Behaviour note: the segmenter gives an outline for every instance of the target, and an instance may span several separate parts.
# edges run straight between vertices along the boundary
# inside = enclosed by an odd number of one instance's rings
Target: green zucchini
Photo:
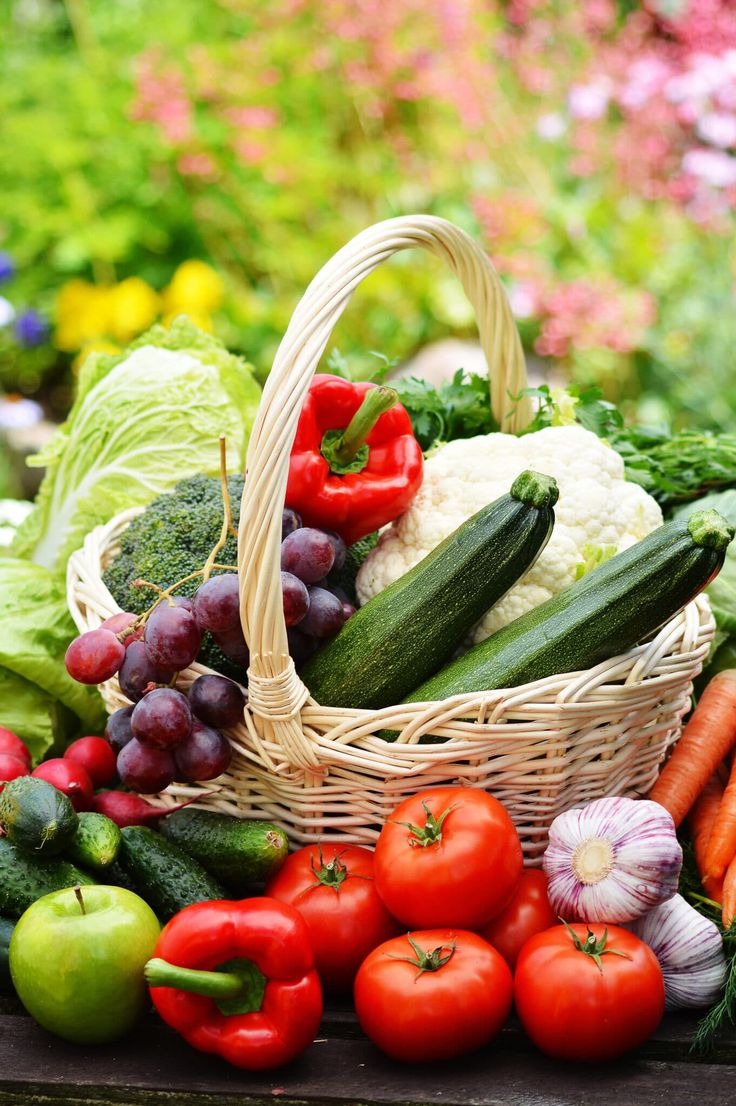
[[[514,481],[510,492],[478,511],[414,567],[356,612],[332,640],[322,647],[299,673],[313,696],[321,705],[378,708],[400,701],[418,681],[435,672],[447,660],[477,620],[499,600],[533,564],[551,536],[558,491],[554,478],[527,470]]]
[[[47,894],[77,885],[90,885],[96,882],[93,878],[69,862],[56,858],[29,854],[17,848],[6,838],[0,838],[0,913],[12,918],[19,918],[33,902]]]
[[[543,604],[510,623],[419,686],[405,702],[439,700],[463,693],[513,687],[557,674],[585,669],[626,651],[648,637],[686,606],[716,575],[724,562],[725,552],[734,535],[734,529],[718,512],[711,510],[666,523],[633,546],[615,556]]]
[[[288,840],[282,828],[274,824],[255,820],[241,819],[231,815],[188,807],[174,812],[160,822],[160,832],[201,863],[209,873],[235,892],[244,893],[255,883],[264,882],[281,866],[288,852]]]
[[[14,994],[14,989],[10,973],[9,964],[9,948],[11,936],[15,926],[15,922],[7,918],[0,917],[0,995],[9,995]]]
[[[131,826],[122,829],[121,863],[139,890],[139,894],[150,905],[161,920],[166,921],[183,908],[196,902],[228,898],[223,887],[194,859],[173,843],[147,827]]]
[[[117,858],[121,844],[121,832],[119,827],[110,819],[104,815],[93,812],[83,812],[78,815],[79,823],[76,833],[66,853],[72,861],[86,867],[95,872],[104,873]]]
[[[47,781],[29,776],[17,777],[6,785],[0,795],[0,823],[10,841],[22,848],[36,853],[41,852],[48,856],[61,852],[71,841],[77,829],[78,817],[69,798]]]

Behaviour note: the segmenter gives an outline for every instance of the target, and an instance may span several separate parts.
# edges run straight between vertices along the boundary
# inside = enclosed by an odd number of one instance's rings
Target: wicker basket
[[[459,278],[476,312],[482,345],[492,373],[491,399],[494,415],[505,429],[517,430],[529,419],[529,409],[510,400],[527,382],[521,346],[502,287],[484,252],[463,232],[443,219],[412,215],[380,223],[352,239],[316,276],[296,309],[267,382],[249,446],[246,484],[240,516],[239,556],[242,622],[251,653],[249,701],[242,724],[228,734],[235,751],[230,771],[213,784],[170,787],[159,799],[166,806],[180,797],[210,792],[201,805],[245,816],[274,819],[286,825],[295,843],[329,839],[371,843],[389,812],[407,795],[431,784],[458,783],[489,790],[503,802],[518,827],[528,864],[538,860],[545,846],[548,826],[558,812],[604,795],[646,793],[688,707],[692,681],[701,669],[715,628],[707,600],[702,596],[662,629],[653,640],[588,671],[557,676],[512,689],[457,696],[442,702],[385,707],[377,711],[322,707],[311,698],[289,659],[281,601],[279,552],[281,524],[290,450],[303,400],[334,325],[360,281],[396,251],[419,246],[445,259]],[[115,554],[119,536],[136,512],[128,512],[92,532],[68,563],[69,607],[81,632],[119,610],[101,580],[101,572]],[[102,688],[110,711],[126,703],[114,678]],[[207,669],[195,664],[180,676],[183,689]],[[397,743],[387,743],[375,735],[385,727],[401,731]],[[431,733],[447,740],[423,745],[419,739]]]

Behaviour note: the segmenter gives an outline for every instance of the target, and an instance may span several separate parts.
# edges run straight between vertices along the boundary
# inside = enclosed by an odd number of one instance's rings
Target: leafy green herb
[[[400,378],[391,380],[410,416],[415,435],[425,451],[437,443],[489,433],[499,429],[492,416],[490,406],[489,385],[486,377],[459,369],[450,380],[437,387],[417,378]]]

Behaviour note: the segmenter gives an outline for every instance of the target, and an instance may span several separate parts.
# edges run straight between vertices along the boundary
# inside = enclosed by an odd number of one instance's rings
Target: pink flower
[[[537,135],[546,141],[553,141],[561,137],[567,129],[567,123],[563,116],[557,112],[550,112],[538,117],[536,125],[536,131]]]
[[[606,112],[610,97],[610,86],[608,81],[601,80],[582,85],[573,85],[570,89],[568,95],[568,109],[572,117],[577,119],[594,120],[602,118]]]
[[[736,116],[720,112],[711,112],[698,119],[696,130],[702,139],[716,146],[724,148],[736,146]]]
[[[682,167],[684,172],[705,181],[715,187],[720,188],[736,185],[736,158],[732,157],[721,151],[701,147],[688,150],[682,160]]]

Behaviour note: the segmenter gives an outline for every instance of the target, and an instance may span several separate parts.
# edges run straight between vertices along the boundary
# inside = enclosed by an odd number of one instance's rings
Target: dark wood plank
[[[595,1103],[629,1106],[666,1102],[668,1106],[731,1106],[736,1100],[736,1067],[721,1064],[677,1062],[640,1057],[589,1068],[555,1063],[534,1052],[515,1051],[502,1039],[488,1049],[450,1065],[408,1066],[389,1061],[367,1041],[321,1037],[294,1065],[273,1074],[255,1075],[239,1072],[218,1059],[194,1052],[166,1027],[154,1021],[147,1022],[127,1041],[90,1050],[67,1044],[42,1031],[30,1018],[0,1016],[0,1106],[114,1106],[262,1106],[277,1099],[286,1106],[345,1104],[349,1106],[409,1106],[441,1103],[445,1106],[585,1106]]]

